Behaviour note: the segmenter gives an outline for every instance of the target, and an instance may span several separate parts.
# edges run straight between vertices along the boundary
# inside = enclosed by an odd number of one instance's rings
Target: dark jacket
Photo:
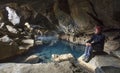
[[[104,36],[101,32],[100,34],[94,34],[91,38],[91,39],[87,41],[87,43],[91,43],[94,50],[101,51],[103,51],[104,47],[105,39],[105,34]]]

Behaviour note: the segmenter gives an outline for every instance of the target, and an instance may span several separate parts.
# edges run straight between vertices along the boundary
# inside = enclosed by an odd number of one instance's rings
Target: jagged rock
[[[8,12],[8,18],[10,22],[14,25],[21,23],[20,22],[20,18],[17,14],[15,10],[9,7],[6,7],[6,9]]]
[[[3,21],[1,24],[0,22],[0,30],[4,25]]]
[[[28,50],[34,45],[32,44],[27,44],[23,43],[23,45],[20,45],[18,46],[19,50]]]
[[[34,44],[34,40],[32,39],[23,39],[22,42],[26,44]]]
[[[16,34],[17,34],[18,31],[14,28],[12,26],[6,25],[7,28],[9,32]]]
[[[12,56],[14,56],[18,54],[21,54],[30,49],[30,46],[31,48],[34,44],[34,41],[31,36],[31,31],[27,31],[25,24],[24,26],[24,21],[20,20],[20,19],[22,16],[21,9],[20,11],[20,6],[16,3],[8,3],[4,5],[4,8],[1,4],[0,16],[1,20],[0,18],[0,38],[1,44],[0,51],[4,53],[0,53],[0,60],[3,59],[8,58]],[[2,46],[6,45],[5,46],[5,47]],[[30,27],[31,29],[31,26]],[[2,49],[3,48],[5,49]]]
[[[65,61],[69,60],[67,61],[73,61],[74,59],[73,55],[71,54],[65,54],[59,55],[53,54],[52,56],[52,60],[58,62]]]
[[[28,31],[31,32],[33,31],[33,27],[31,27],[31,26],[27,21],[24,25],[26,26]]]
[[[74,36],[69,36],[69,41],[74,42]]]
[[[27,51],[28,50],[32,47],[33,47],[34,43],[34,40],[32,39],[24,39],[22,40],[21,41],[21,42],[18,46],[19,50],[19,54],[23,54],[22,53]]]
[[[1,36],[0,41],[4,42],[8,42],[8,43],[12,41],[12,39],[7,36],[9,35],[6,35],[2,37]]]
[[[29,56],[27,59],[26,57],[25,63],[37,63],[38,62],[40,58],[36,55],[33,55]]]

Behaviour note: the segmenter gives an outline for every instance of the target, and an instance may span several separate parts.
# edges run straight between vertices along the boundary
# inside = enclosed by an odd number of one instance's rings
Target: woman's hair
[[[102,31],[102,27],[97,25],[96,24],[95,29],[96,29],[101,32]]]

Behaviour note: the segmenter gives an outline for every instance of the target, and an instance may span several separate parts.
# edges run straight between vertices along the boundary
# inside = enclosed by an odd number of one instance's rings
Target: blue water
[[[32,54],[35,54],[39,56],[40,58],[40,62],[51,62],[52,61],[51,58],[52,54],[58,54],[58,55],[71,53],[75,58],[77,58],[81,56],[83,54],[84,50],[84,46],[82,45],[78,45],[74,44],[64,41],[57,41],[57,42],[51,45],[52,44],[43,44],[45,45],[36,46],[34,50],[33,49]]]

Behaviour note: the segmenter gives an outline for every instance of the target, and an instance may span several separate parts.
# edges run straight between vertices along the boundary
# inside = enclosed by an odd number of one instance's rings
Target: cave
[[[0,73],[120,73],[120,1],[118,0],[0,0]],[[99,48],[98,50],[94,49],[96,44],[98,44],[99,45],[95,48]],[[89,61],[86,61],[87,57],[88,54]],[[101,45],[102,43],[102,47],[100,46],[98,46]]]

